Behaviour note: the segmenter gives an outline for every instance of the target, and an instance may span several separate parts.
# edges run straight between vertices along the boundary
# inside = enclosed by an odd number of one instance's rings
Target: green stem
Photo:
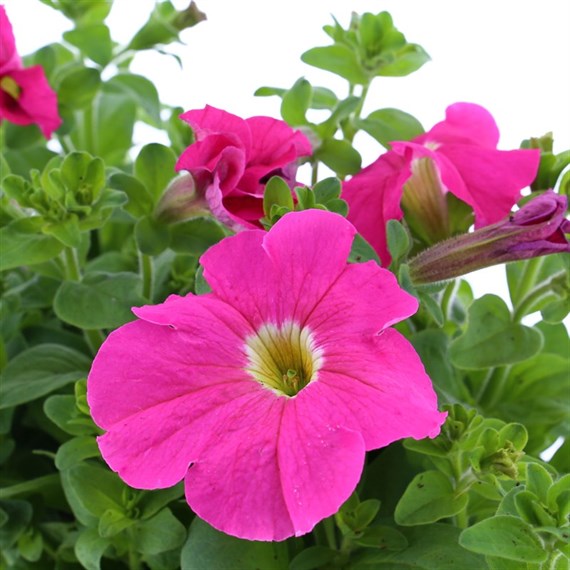
[[[134,548],[135,538],[134,533],[132,529],[128,529],[129,543],[128,558],[128,562],[129,570],[142,570],[143,566],[142,561],[140,555]]]
[[[480,391],[478,398],[479,404],[486,410],[492,410],[500,400],[503,394],[505,385],[508,379],[511,367],[507,365],[494,368]]]
[[[531,290],[526,295],[518,305],[514,311],[513,318],[514,322],[520,322],[524,316],[533,312],[533,308],[542,297],[552,294],[552,281],[560,275],[558,273],[550,278],[547,282],[543,283],[539,286]],[[564,276],[564,271],[560,273]]]
[[[154,293],[154,273],[153,258],[150,256],[139,252],[139,263],[140,271],[143,283],[143,296],[151,302],[152,302]]]
[[[450,458],[453,470],[455,482],[455,491],[460,491],[460,494],[464,494],[470,486],[464,484],[465,475],[462,464],[462,452],[456,451],[455,455]],[[463,510],[456,514],[454,518],[456,526],[461,529],[467,528],[469,525],[469,520],[467,511],[468,503]],[[462,490],[461,487],[465,487]]]
[[[325,531],[328,545],[331,549],[336,550],[338,547],[336,539],[336,535],[334,517],[329,517],[323,521]]]
[[[532,288],[534,284],[536,277],[542,266],[545,257],[536,257],[538,258],[533,258],[527,261],[519,281],[518,280],[516,294],[518,298],[524,300],[525,297]]]
[[[78,253],[76,248],[64,248],[64,257],[66,273],[66,277],[68,280],[77,282],[81,280],[82,274],[80,266]],[[97,329],[83,329],[82,328],[85,340],[90,349],[93,354],[96,354],[105,339],[103,332]]]
[[[318,168],[319,164],[318,161],[316,161],[312,163],[311,177],[311,186],[314,186],[318,181]]]

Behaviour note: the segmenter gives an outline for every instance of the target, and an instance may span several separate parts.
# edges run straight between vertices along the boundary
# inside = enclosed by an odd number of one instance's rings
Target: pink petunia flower
[[[207,202],[212,213],[221,221],[236,230],[261,227],[259,221],[263,216],[263,193],[265,184],[273,174],[281,176],[293,185],[298,157],[311,155],[310,141],[299,131],[294,130],[284,122],[269,117],[259,116],[244,119],[208,105],[204,109],[189,111],[180,116],[194,129],[196,141],[182,153],[176,166],[177,171],[184,170],[190,172],[199,183],[197,191]]]
[[[88,378],[88,399],[95,422],[108,433],[98,439],[103,458],[130,486],[148,489],[168,487],[185,478],[186,500],[198,515],[221,531],[246,539],[279,540],[309,532],[317,522],[336,512],[355,489],[363,468],[365,453],[405,437],[421,438],[437,436],[446,414],[438,412],[435,392],[420,360],[409,342],[389,326],[415,313],[418,301],[398,287],[395,277],[375,263],[347,264],[347,260],[356,229],[341,216],[318,209],[286,214],[269,232],[253,229],[225,239],[202,256],[204,275],[214,292],[204,295],[170,296],[164,304],[133,309],[139,319],[112,332],[99,351]]]
[[[57,97],[48,82],[42,67],[38,65],[27,68],[23,68],[21,60],[16,50],[14,36],[4,6],[0,5],[0,121],[6,120],[19,125],[37,124],[46,138],[50,138],[53,131],[57,130],[62,123],[58,113]]]
[[[392,149],[343,185],[343,197],[349,204],[349,218],[363,236],[372,244],[386,266],[391,261],[386,243],[385,224],[388,219],[401,219],[403,214],[401,206],[413,217],[419,220],[428,242],[438,241],[449,236],[447,206],[445,195],[448,191],[473,208],[476,229],[494,223],[508,214],[521,195],[520,191],[535,179],[541,153],[537,150],[521,150],[503,151],[497,150],[499,131],[493,118],[483,107],[468,103],[457,103],[446,108],[446,118],[426,133],[408,142],[392,142]]]

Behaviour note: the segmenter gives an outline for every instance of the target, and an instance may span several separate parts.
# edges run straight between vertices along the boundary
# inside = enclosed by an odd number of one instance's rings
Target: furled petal
[[[410,164],[411,156],[402,156],[394,152],[388,152],[343,184],[341,197],[347,201],[349,206],[348,219],[354,224],[358,231],[372,246],[379,255],[383,265],[388,266],[391,260],[386,241],[386,225],[389,219],[401,219],[403,213],[400,207],[403,186],[411,175]]]
[[[211,135],[218,134],[233,135],[234,140],[234,144],[239,141],[245,152],[245,156],[249,156],[251,145],[251,133],[247,124],[242,118],[227,112],[208,105],[203,109],[199,110],[190,110],[179,116],[192,127],[198,141],[202,140]]]
[[[54,130],[60,127],[61,121],[58,112],[57,97],[47,81],[43,68],[39,66],[34,66],[29,68],[10,71],[9,77],[18,85],[20,92],[17,100],[0,90],[0,118],[6,119],[16,124],[23,125],[37,123],[45,137],[49,138]]]
[[[250,129],[252,137],[252,144],[249,159],[249,166],[262,165],[267,168],[267,172],[296,160],[298,156],[303,156],[311,154],[311,146],[309,140],[300,131],[295,131],[288,125],[282,121],[263,116],[256,116],[245,120]]]
[[[499,139],[499,131],[495,121],[489,112],[484,108],[478,105],[470,103],[456,103],[446,108],[446,119],[438,123],[426,133],[413,140],[418,143],[423,144],[427,142],[440,143],[466,144],[491,149],[496,149]]]
[[[437,436],[447,414],[437,412],[437,398],[419,357],[408,341],[392,328],[375,337],[345,340],[335,348],[330,346],[324,351],[323,362],[317,382],[322,393],[318,400],[327,403],[329,414],[334,409],[342,409],[345,413],[344,425],[360,432],[364,438],[367,450],[385,446],[401,438],[410,437],[420,439]]]
[[[379,267],[377,263],[371,261],[366,263],[349,265],[308,317],[306,323],[317,336],[319,344],[324,347],[335,346],[344,339],[355,335],[359,337],[374,336],[387,327],[412,315],[417,311],[418,305],[417,299],[400,288],[394,275],[390,272]],[[345,318],[350,314],[350,319]]]
[[[473,208],[475,215],[475,226],[482,227],[496,222],[508,215],[513,205],[521,198],[520,190],[531,184],[536,174],[540,158],[540,150],[523,150],[501,151],[456,144],[445,144],[436,151],[438,155],[447,158],[463,181],[463,189],[450,180],[451,170],[445,167],[445,162],[439,161],[442,180],[450,191]]]
[[[7,16],[6,11],[4,6],[0,5],[0,77],[9,71],[21,68],[21,60],[16,50],[15,41],[11,24]]]

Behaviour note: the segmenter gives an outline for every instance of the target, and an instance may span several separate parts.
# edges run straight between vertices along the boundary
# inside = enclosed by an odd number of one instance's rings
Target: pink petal
[[[429,142],[459,144],[467,144],[490,149],[496,149],[499,139],[499,131],[495,121],[490,113],[482,106],[470,103],[456,103],[446,108],[446,119],[437,124],[428,132],[412,140],[420,145]]]
[[[130,323],[111,333],[101,348],[93,364],[88,380],[88,400],[94,420],[105,430],[130,416],[157,404],[174,399],[209,385],[237,381],[246,377],[242,369],[247,361],[243,346],[244,340],[252,331],[246,320],[234,310],[210,295],[198,297],[191,295],[183,298],[173,296],[161,305],[140,307],[134,311],[142,320]],[[112,398],[114,405],[107,405]]]
[[[317,336],[319,345],[323,347],[335,346],[344,339],[356,336],[360,338],[376,335],[390,325],[403,320],[414,314],[418,307],[417,299],[400,288],[394,275],[390,272],[379,267],[377,263],[371,261],[366,263],[349,265],[312,312],[306,322],[309,327]]]
[[[536,175],[540,158],[540,150],[523,150],[501,151],[456,144],[448,144],[440,147],[435,153],[444,157],[453,164],[453,168],[460,176],[464,184],[463,189],[450,179],[451,169],[442,166],[443,162],[439,161],[442,179],[444,183],[453,194],[474,208],[477,228],[497,222],[510,213],[512,207],[520,198],[522,189],[532,183]]]
[[[409,342],[395,330],[389,328],[376,337],[346,340],[335,347],[329,346],[324,352],[324,363],[317,380],[321,394],[319,401],[326,402],[326,414],[340,409],[346,414],[343,420],[346,427],[359,431],[364,438],[367,450],[379,448],[406,437],[420,439],[437,436],[447,414],[437,412],[437,398],[419,357]]]
[[[18,85],[21,91],[17,100],[3,92],[0,101],[0,116],[16,124],[25,125],[37,123],[45,137],[49,138],[54,130],[58,129],[62,122],[58,114],[57,97],[47,81],[43,68],[38,65],[29,68],[11,71],[9,75]]]
[[[204,268],[204,276],[217,295],[249,317],[254,328],[268,322],[279,324],[292,318],[302,322],[326,293],[329,288],[344,270],[355,231],[352,225],[339,215],[319,210],[309,210],[286,214],[268,233],[260,231],[245,232],[224,240],[207,251],[200,260]],[[335,247],[330,247],[331,239],[335,241]]]
[[[7,16],[6,11],[4,6],[0,5],[0,76],[1,76],[12,70],[22,68],[21,60],[16,50],[15,41],[12,26]]]
[[[214,434],[200,459],[188,471],[185,483],[187,501],[198,515],[219,530],[241,538],[253,540],[282,540],[294,534],[295,530],[283,497],[282,478],[277,449],[282,426],[283,409],[288,401],[260,388],[253,398],[236,402],[234,416],[220,425],[211,426]]]
[[[241,146],[236,146],[232,140],[225,135],[212,135],[187,147],[178,160],[176,167],[177,171],[184,170],[193,173],[199,170],[205,170],[218,175],[220,185],[228,194],[236,186],[245,171],[246,161],[245,151]]]
[[[334,421],[341,416],[310,385],[294,398],[288,401],[284,411],[279,437],[278,459],[283,491],[287,507],[297,536],[310,532],[319,521],[335,513],[353,492],[360,478],[364,463],[365,451],[363,438],[358,432],[350,430]]]
[[[311,154],[311,145],[307,138],[300,131],[295,131],[283,121],[263,116],[256,116],[245,120],[251,132],[252,144],[248,162],[249,166],[262,165],[267,168],[266,173],[294,161],[300,156]]]
[[[386,241],[386,225],[389,219],[401,219],[403,213],[400,207],[403,186],[407,180],[411,176],[410,163],[411,158],[402,156],[394,152],[388,152],[343,184],[342,197],[348,202],[349,208],[348,218],[354,225],[359,233],[369,242],[380,257],[383,265],[388,266],[391,260]]]
[[[191,463],[202,457],[212,438],[223,436],[226,422],[230,424],[238,419],[235,415],[241,400],[249,400],[262,387],[250,386],[250,382],[229,382],[203,386],[185,394],[149,404],[147,408],[132,411],[131,415],[110,426],[106,434],[98,438],[98,444],[105,462],[128,484],[136,488],[152,489],[170,487],[183,479]],[[143,386],[130,385],[132,391],[149,389],[156,393],[156,388],[150,382]]]
[[[191,110],[182,114],[180,118],[187,122],[191,126],[194,131],[198,141],[202,140],[213,134],[218,134],[233,135],[235,142],[239,141],[244,150],[246,156],[249,156],[251,145],[251,135],[250,130],[247,124],[242,118],[227,112],[208,105],[207,104],[203,110]]]

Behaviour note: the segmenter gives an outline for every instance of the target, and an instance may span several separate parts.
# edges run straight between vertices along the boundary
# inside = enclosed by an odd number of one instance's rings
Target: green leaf
[[[329,46],[312,48],[301,55],[301,60],[305,63],[312,66],[329,71],[346,79],[352,84],[359,84],[366,85],[369,81],[369,77],[362,68],[355,53],[348,46],[341,44],[336,44]]]
[[[158,514],[147,520],[139,522],[133,527],[133,543],[139,552],[152,555],[157,554],[178,548],[183,544],[186,538],[186,530],[184,526],[172,513],[169,508],[161,509]]]
[[[89,369],[91,362],[86,356],[66,346],[53,344],[42,344],[23,351],[11,360],[4,370],[2,384],[2,400],[0,408],[7,408],[34,400],[77,380],[85,375]]]
[[[526,467],[526,489],[537,497],[541,502],[546,503],[547,501],[547,495],[549,490],[553,483],[553,479],[547,470],[538,463],[529,463]]]
[[[313,186],[313,193],[314,193],[316,202],[325,205],[332,200],[338,199],[341,193],[342,187],[340,180],[335,177],[331,177],[322,180]]]
[[[362,119],[357,122],[357,126],[366,132],[379,142],[384,147],[389,148],[389,144],[394,141],[408,141],[424,133],[424,130],[420,122],[413,116],[400,110],[392,108],[387,108],[372,112],[366,119]]]
[[[86,459],[96,458],[100,457],[100,452],[94,437],[84,436],[82,437],[77,437],[67,441],[60,446],[56,454],[55,463],[58,470],[62,470],[67,469],[81,462]]]
[[[266,218],[270,218],[271,214],[271,209],[273,205],[280,206],[286,208],[290,211],[294,209],[294,204],[290,189],[287,183],[280,176],[273,176],[267,183],[264,191],[263,200],[263,207]]]
[[[166,189],[169,183],[175,175],[176,156],[170,148],[157,143],[151,143],[142,148],[135,162],[134,169],[135,176],[142,182],[153,198],[156,204]]]
[[[181,567],[187,570],[284,570],[289,569],[286,543],[261,542],[241,540],[217,531],[197,517],[191,524],[188,539],[182,549]]]
[[[66,41],[76,47],[91,60],[102,66],[106,66],[112,58],[112,43],[109,30],[106,25],[98,22],[93,24],[80,26],[70,31],[64,32],[63,36]]]
[[[399,501],[394,514],[397,523],[404,526],[410,526],[434,522],[457,514],[466,508],[468,498],[466,494],[456,497],[450,479],[439,471],[427,471],[416,475]]]
[[[322,162],[342,178],[350,174],[354,174],[360,170],[362,160],[360,154],[356,151],[349,141],[330,138],[324,140],[320,147],[314,152],[314,157]]]
[[[49,223],[44,226],[43,230],[45,234],[53,236],[61,242],[65,247],[76,248],[80,247],[82,237],[78,217],[72,213],[65,219],[59,222]]]
[[[83,329],[96,329],[115,328],[135,319],[130,307],[142,305],[145,301],[142,296],[142,283],[139,275],[132,273],[116,273],[92,272],[85,275],[81,282],[67,281],[62,283],[54,299],[54,310],[57,316],[63,321]]]
[[[360,234],[356,234],[352,246],[348,261],[352,263],[359,263],[372,260],[381,265],[380,259],[375,251],[372,247]]]
[[[108,166],[122,164],[128,151],[131,147],[133,130],[136,117],[136,103],[131,97],[122,93],[113,93],[104,86],[102,91],[94,102],[94,132],[91,144],[87,142],[85,148],[94,155],[102,158]],[[72,131],[71,135],[78,146],[83,146]],[[113,124],[113,128],[108,127]]]
[[[462,546],[471,551],[490,556],[494,556],[522,562],[544,562],[548,556],[543,544],[530,525],[516,517],[508,515],[499,515],[481,521],[463,531],[459,541]]]
[[[338,555],[336,551],[324,546],[317,545],[306,548],[294,557],[289,566],[289,570],[315,570],[327,565],[333,561]]]
[[[387,242],[388,248],[393,259],[396,262],[406,256],[411,246],[410,236],[404,226],[397,220],[392,219],[387,222],[386,230],[387,236]]]
[[[81,414],[76,405],[75,397],[70,395],[55,395],[48,398],[44,404],[44,411],[46,415],[54,424],[67,433],[79,436],[97,434],[98,430],[91,419],[87,416]]]
[[[508,308],[505,303],[500,297],[488,294],[476,300],[470,307],[467,327],[463,334],[452,342],[450,349],[450,356],[453,364],[462,369],[481,369],[515,363],[530,358],[539,351],[542,345],[542,337],[539,332],[529,327],[513,322]]]
[[[20,555],[26,560],[32,562],[36,562],[41,558],[44,546],[42,534],[31,529],[20,536],[17,544]]]
[[[358,538],[353,539],[355,544],[368,548],[376,548],[391,551],[399,551],[403,550],[408,546],[408,542],[405,536],[395,528],[387,526],[380,525],[366,528]]]
[[[54,237],[41,233],[42,227],[44,223],[42,219],[37,217],[15,220],[4,227],[0,229],[0,240],[2,251],[0,258],[0,271],[28,265],[33,265],[47,261],[58,255],[64,247],[62,242]]]
[[[388,64],[383,64],[376,73],[381,76],[388,76],[399,77],[409,75],[420,68],[431,59],[425,50],[420,46],[416,44],[407,44],[403,49],[399,50],[394,61]]]
[[[101,537],[96,528],[86,528],[81,530],[75,544],[74,550],[78,560],[86,570],[100,570],[100,561],[107,548],[111,545],[111,541],[107,538]]]
[[[107,510],[115,510],[123,513],[122,498],[125,487],[116,474],[105,468],[83,462],[61,472],[61,480],[65,495],[77,519],[84,525],[90,527],[97,527],[100,519]]]
[[[4,523],[0,525],[0,547],[4,548],[8,548],[15,543],[31,522],[32,516],[32,506],[27,501],[19,500],[0,500],[0,513],[3,513]]]
[[[401,551],[388,553],[376,550],[367,550],[356,558],[355,563],[351,565],[351,570],[484,570],[485,562],[483,558],[460,547],[458,543],[459,529],[447,524],[434,524],[400,529],[410,545]]]
[[[180,499],[184,497],[184,483],[182,482],[170,488],[148,491],[144,492],[138,502],[137,507],[141,512],[141,519],[147,519],[153,516],[172,501]]]
[[[310,106],[312,94],[312,88],[310,83],[303,78],[299,78],[291,88],[283,94],[281,108],[281,114],[284,120],[289,124],[293,126],[303,125],[307,125],[306,113]]]
[[[164,251],[169,245],[170,237],[169,227],[150,216],[145,216],[138,220],[135,226],[135,238],[138,249],[145,255],[154,256],[158,255]]]
[[[64,105],[72,109],[83,109],[90,105],[98,92],[101,85],[101,80],[99,71],[93,68],[81,67],[74,70],[67,74],[61,82],[58,91],[58,101],[60,105]]]
[[[137,178],[121,172],[111,176],[109,183],[110,187],[124,192],[128,197],[128,202],[124,205],[124,209],[134,217],[139,218],[152,213],[154,202],[149,192],[141,182]]]
[[[126,516],[124,512],[113,509],[109,509],[103,513],[99,521],[98,530],[100,536],[107,538],[115,536],[127,528],[131,527],[135,522],[134,520]]]
[[[162,123],[160,113],[161,109],[158,91],[152,82],[144,76],[127,73],[121,73],[111,78],[106,84],[106,89],[110,92],[124,93],[137,102],[139,106],[143,109],[151,121],[152,126],[160,127]]]
[[[178,253],[188,253],[194,255],[201,255],[211,246],[218,242],[226,236],[224,229],[216,221],[209,218],[197,218],[176,224],[170,226],[170,248]]]

